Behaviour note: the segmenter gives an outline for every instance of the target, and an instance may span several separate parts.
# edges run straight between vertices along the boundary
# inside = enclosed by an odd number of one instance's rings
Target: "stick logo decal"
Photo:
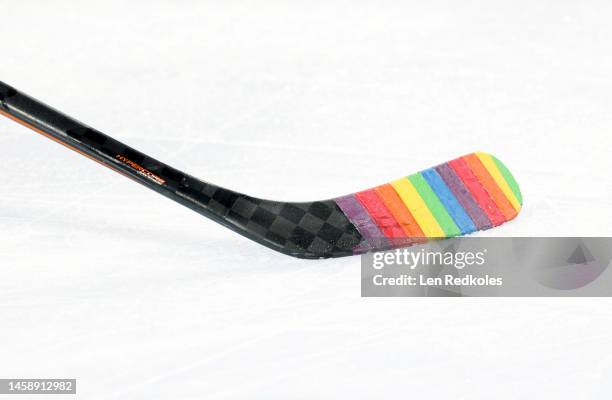
[[[115,158],[125,164],[136,170],[138,174],[139,174],[160,185],[163,185],[166,181],[140,165],[130,160],[124,156],[118,153]]]

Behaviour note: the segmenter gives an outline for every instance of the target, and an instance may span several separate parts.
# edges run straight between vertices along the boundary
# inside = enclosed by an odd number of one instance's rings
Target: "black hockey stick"
[[[439,166],[429,174],[425,171],[370,190],[330,200],[298,203],[272,201],[255,198],[202,181],[147,156],[98,131],[91,128],[0,82],[0,113],[78,152],[267,247],[289,255],[304,258],[323,258],[344,256],[371,250],[378,250],[407,245],[429,239],[459,235],[501,224],[515,216],[521,203],[518,186],[506,168],[495,158],[483,153],[476,153]]]

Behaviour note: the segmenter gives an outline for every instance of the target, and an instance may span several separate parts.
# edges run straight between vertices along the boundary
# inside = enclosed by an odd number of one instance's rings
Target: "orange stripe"
[[[470,154],[463,157],[467,164],[474,174],[476,176],[502,213],[506,220],[512,220],[517,214],[517,212],[506,197],[482,163],[475,154]]]
[[[408,237],[421,238],[425,238],[426,236],[410,212],[399,197],[390,183],[376,187],[375,190],[383,201],[385,205]],[[425,242],[426,238],[422,241]]]
[[[0,114],[1,114],[10,119],[54,141],[80,154],[102,165],[131,179],[135,179],[122,171],[115,168],[110,165],[105,163],[82,151],[64,142],[41,130],[26,122],[21,120],[16,117],[1,110],[0,109]]]

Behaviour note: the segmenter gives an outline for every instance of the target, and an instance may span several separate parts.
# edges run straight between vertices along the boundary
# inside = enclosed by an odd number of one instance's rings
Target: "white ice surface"
[[[0,0],[0,79],[180,170],[242,192],[273,199],[316,200],[354,192],[475,150],[493,152],[511,168],[522,187],[525,205],[520,217],[489,235],[610,235],[612,222],[610,160],[612,148],[612,6],[606,1],[396,1],[212,2],[180,1],[97,2]],[[288,258],[254,243],[4,118],[0,123],[0,377],[77,377],[79,399],[300,399],[449,398],[472,399],[553,398],[557,399],[608,398],[612,387],[612,301],[605,299],[361,299],[359,257],[312,262]]]

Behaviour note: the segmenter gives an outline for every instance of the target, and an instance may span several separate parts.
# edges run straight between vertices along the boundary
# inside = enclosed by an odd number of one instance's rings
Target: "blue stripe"
[[[422,175],[433,190],[463,234],[471,233],[477,230],[472,220],[455,197],[437,172],[432,168],[431,168],[421,172]]]

